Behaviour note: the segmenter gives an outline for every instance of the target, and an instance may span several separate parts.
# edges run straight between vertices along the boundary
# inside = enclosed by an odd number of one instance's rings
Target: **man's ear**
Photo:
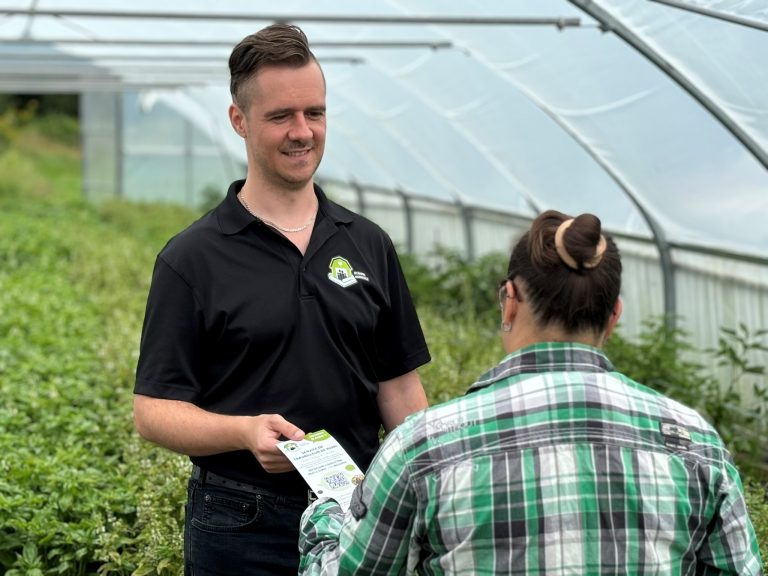
[[[231,124],[235,132],[245,139],[247,134],[246,129],[246,119],[244,114],[236,104],[232,103],[229,107],[228,112]]]
[[[612,333],[614,329],[620,318],[623,311],[623,302],[620,296],[614,305],[614,308],[609,317],[607,327],[603,339],[605,342]]]

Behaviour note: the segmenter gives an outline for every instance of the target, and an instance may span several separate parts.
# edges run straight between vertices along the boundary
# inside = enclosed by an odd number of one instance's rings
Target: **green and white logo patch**
[[[364,273],[354,271],[348,260],[340,256],[336,256],[330,260],[329,267],[330,271],[328,275],[329,280],[345,288],[355,284],[360,280],[368,281],[368,277]]]

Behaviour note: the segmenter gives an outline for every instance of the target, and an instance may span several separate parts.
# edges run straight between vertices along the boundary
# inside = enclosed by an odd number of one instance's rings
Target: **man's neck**
[[[313,180],[297,188],[280,187],[247,178],[239,194],[251,211],[265,218],[282,222],[307,217],[317,209],[317,199],[314,189]]]
[[[282,190],[277,192],[266,187],[262,189],[255,187],[246,180],[238,195],[241,202],[250,213],[278,231],[294,244],[301,253],[305,253],[311,237],[319,207],[319,202],[311,182],[304,188],[293,190]]]

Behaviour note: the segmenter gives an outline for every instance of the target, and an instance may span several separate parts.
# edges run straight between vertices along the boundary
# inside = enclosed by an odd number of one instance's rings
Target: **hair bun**
[[[566,219],[559,225],[555,233],[555,249],[561,260],[571,269],[578,270],[582,268],[591,269],[599,265],[607,247],[607,242],[601,231],[600,221],[596,216],[589,214],[583,214],[575,218]],[[576,225],[567,238],[566,233],[575,223]],[[570,241],[574,231],[577,237]],[[569,249],[567,243],[571,245]]]

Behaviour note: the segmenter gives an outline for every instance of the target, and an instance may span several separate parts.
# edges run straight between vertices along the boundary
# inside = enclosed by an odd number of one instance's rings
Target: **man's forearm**
[[[249,449],[246,440],[248,427],[252,425],[250,416],[227,416],[206,411],[188,402],[156,398],[137,394],[134,397],[134,420],[137,431],[143,438],[177,452],[192,456],[203,456],[236,450]]]

